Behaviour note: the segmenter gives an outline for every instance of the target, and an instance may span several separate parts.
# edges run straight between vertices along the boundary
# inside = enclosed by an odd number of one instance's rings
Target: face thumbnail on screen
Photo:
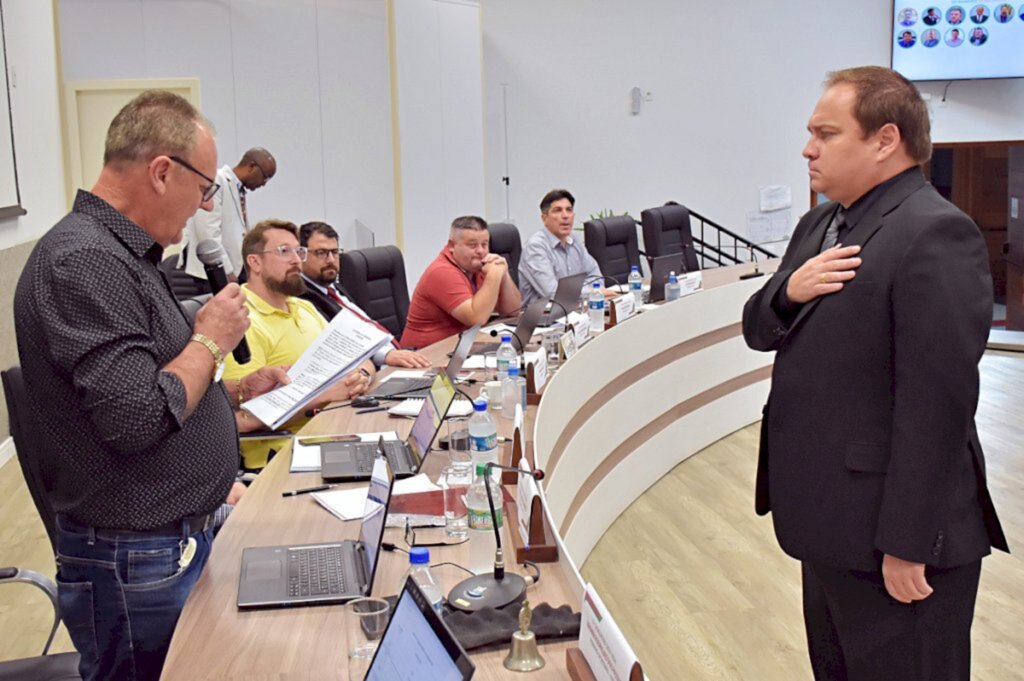
[[[1024,77],[1024,0],[1017,3],[975,2],[928,2],[915,4],[896,0],[893,6],[892,39],[892,67],[909,79],[915,81],[1001,78]]]

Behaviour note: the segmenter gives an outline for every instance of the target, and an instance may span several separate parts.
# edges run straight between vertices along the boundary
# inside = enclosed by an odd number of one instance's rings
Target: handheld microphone
[[[759,271],[759,266],[755,252],[752,244],[748,244],[748,249],[750,257],[754,264],[754,271],[740,275],[739,280],[745,280],[764,276],[764,273]]]
[[[526,589],[527,581],[519,575],[505,572],[505,564],[498,522],[491,487],[491,471],[495,468],[514,472],[540,480],[544,478],[544,472],[539,469],[528,471],[520,468],[491,463],[487,463],[484,470],[484,481],[496,543],[495,560],[493,572],[479,575],[464,580],[455,586],[448,595],[448,603],[454,608],[468,612],[473,612],[486,607],[498,608],[518,600]]]
[[[200,242],[196,248],[196,256],[203,264],[212,293],[216,295],[227,286],[228,280],[223,264],[225,257],[224,249],[215,240],[207,239]],[[251,354],[244,334],[236,347],[231,351],[236,362],[241,365],[246,364],[251,360]]]

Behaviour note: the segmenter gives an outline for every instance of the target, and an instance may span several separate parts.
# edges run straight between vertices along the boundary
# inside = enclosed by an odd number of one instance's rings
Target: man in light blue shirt
[[[574,211],[575,199],[569,191],[564,189],[554,189],[546,194],[540,203],[541,217],[545,229],[537,232],[526,242],[519,265],[520,287],[524,306],[538,299],[549,299],[553,297],[559,279],[584,272],[590,277],[601,278],[601,273],[598,264],[586,250],[581,239],[573,237]]]

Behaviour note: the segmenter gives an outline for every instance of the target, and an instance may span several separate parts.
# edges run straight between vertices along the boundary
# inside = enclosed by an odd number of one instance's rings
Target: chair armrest
[[[43,655],[47,655],[60,621],[57,587],[53,580],[40,573],[31,570],[19,569],[15,567],[0,568],[0,584],[16,582],[31,584],[41,590],[49,597],[54,613],[54,622],[48,639],[42,653]]]

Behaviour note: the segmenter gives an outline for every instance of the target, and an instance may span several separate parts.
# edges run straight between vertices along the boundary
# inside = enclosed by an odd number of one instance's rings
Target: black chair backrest
[[[640,266],[640,260],[635,219],[627,215],[587,221],[584,225],[584,235],[585,247],[597,262],[602,274],[615,279],[620,284],[625,285],[632,266]],[[617,282],[607,281],[606,285],[612,285]]]
[[[183,270],[177,268],[179,256],[175,255],[164,259],[158,266],[166,275],[174,295],[178,300],[182,300],[210,293],[210,287],[206,281],[192,277]]]
[[[45,527],[53,549],[56,555],[56,513],[47,495],[42,472],[41,457],[43,447],[38,424],[28,400],[23,375],[20,366],[14,366],[2,372],[2,379],[10,425],[10,431],[13,438],[20,466],[31,496]]]
[[[406,321],[409,305],[409,296],[402,252],[395,246],[390,245],[345,251],[341,254],[339,282],[345,291],[370,317],[384,326],[397,338],[401,337]]]
[[[518,268],[521,256],[522,247],[520,234],[515,225],[508,223],[492,223],[487,226],[490,234],[489,251],[501,256],[507,261],[510,275],[514,283],[519,286]]]
[[[679,204],[671,203],[664,206],[643,210],[641,216],[645,250],[650,258],[679,253],[683,254],[687,271],[697,271],[699,267],[693,243],[689,209]]]

